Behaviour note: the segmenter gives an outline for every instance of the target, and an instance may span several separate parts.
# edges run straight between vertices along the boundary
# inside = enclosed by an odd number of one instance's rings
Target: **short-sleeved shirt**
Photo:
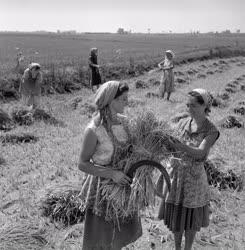
[[[201,159],[197,160],[186,155],[179,160],[173,160],[172,184],[170,192],[166,200],[167,202],[176,204],[177,205],[181,204],[186,207],[193,208],[200,207],[204,206],[208,204],[210,199],[209,187],[205,170],[204,163],[207,158],[209,152]],[[206,119],[202,126],[198,131],[194,132],[191,131],[191,125],[192,119],[190,117],[181,120],[177,130],[180,132],[181,137],[186,144],[195,147],[199,147],[204,138],[212,134],[217,134],[217,140],[219,136],[219,132],[213,123]]]

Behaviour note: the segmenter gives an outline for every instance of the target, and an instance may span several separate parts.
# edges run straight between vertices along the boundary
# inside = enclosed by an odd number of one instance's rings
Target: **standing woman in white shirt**
[[[161,69],[163,69],[163,75],[161,79],[160,94],[163,99],[167,91],[167,100],[169,101],[171,93],[174,91],[174,71],[173,73],[174,64],[173,62],[174,54],[171,50],[168,50],[165,52],[165,56],[164,60],[159,63],[158,66]]]

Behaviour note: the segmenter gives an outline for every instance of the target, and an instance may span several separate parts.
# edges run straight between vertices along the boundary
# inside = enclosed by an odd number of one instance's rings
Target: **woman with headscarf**
[[[42,77],[41,70],[40,72],[41,66],[37,63],[31,63],[28,68],[24,71],[20,85],[20,89],[19,89],[22,99],[23,103],[31,108],[35,108],[39,106],[40,104],[41,89]]]
[[[15,71],[17,74],[21,74],[22,76],[23,72],[22,70],[23,70],[24,55],[23,57],[22,52],[18,52],[17,55],[16,60],[16,64]]]
[[[110,180],[120,185],[130,185],[131,179],[121,171],[117,170],[117,166],[112,165],[113,154],[116,154],[118,148],[127,148],[127,135],[122,125],[126,118],[123,114],[124,108],[128,102],[128,85],[115,81],[110,81],[103,84],[97,91],[95,97],[95,103],[97,111],[91,121],[85,129],[79,161],[79,169],[88,174],[87,178],[80,193],[80,197],[85,197],[85,202],[86,210],[83,243],[83,250],[118,250],[139,238],[142,233],[141,221],[137,214],[125,220],[111,221],[106,220],[105,215],[107,206],[107,202],[102,202],[102,196],[101,187],[103,182]]]
[[[164,98],[166,91],[167,93],[167,100],[171,99],[170,98],[171,93],[174,91],[174,74],[173,72],[174,64],[173,62],[174,54],[171,50],[167,50],[165,53],[165,57],[163,61],[161,61],[158,65],[159,68],[163,70],[163,75],[161,79],[160,94],[162,98]]]
[[[207,116],[210,111],[211,103],[212,99],[208,91],[201,89],[195,89],[188,93],[187,109],[190,116],[182,119],[177,128],[181,141],[173,139],[168,143],[180,153],[179,159],[173,158],[170,165],[170,175],[172,178],[171,190],[167,193],[166,198],[162,201],[159,212],[159,218],[163,219],[168,228],[174,233],[175,243],[175,249],[180,250],[183,232],[185,235],[185,250],[190,250],[196,233],[202,227],[207,227],[209,224],[209,204],[210,198],[208,181],[204,166],[204,163],[207,158],[211,148],[219,137],[219,132],[213,123],[209,120]]]
[[[96,48],[92,48],[90,51],[89,61],[90,75],[90,81],[92,92],[93,90],[93,86],[97,86],[97,90],[98,89],[100,84],[102,83],[101,78],[100,72],[99,71],[98,58],[98,49]]]

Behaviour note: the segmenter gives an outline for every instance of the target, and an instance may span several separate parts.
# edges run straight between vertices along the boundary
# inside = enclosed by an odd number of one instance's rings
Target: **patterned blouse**
[[[180,160],[174,159],[171,162],[171,173],[170,173],[172,184],[171,189],[166,198],[166,202],[171,203],[178,205],[180,204],[185,207],[191,208],[195,208],[204,206],[209,203],[210,197],[209,189],[206,172],[205,173],[204,163],[207,158],[209,151],[203,159],[196,160],[186,155],[183,156]],[[178,129],[180,133],[182,140],[188,145],[196,147],[199,147],[204,138],[214,133],[217,135],[216,141],[219,136],[219,132],[215,126],[207,119],[206,119],[201,128],[198,129],[198,131],[194,132],[191,131],[191,124],[192,120],[189,116],[188,118],[181,120]]]

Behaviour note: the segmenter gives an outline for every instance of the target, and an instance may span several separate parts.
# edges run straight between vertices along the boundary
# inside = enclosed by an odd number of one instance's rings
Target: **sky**
[[[0,0],[0,31],[34,31],[41,30],[54,31],[75,30],[79,32],[116,32],[120,27],[133,32],[148,32],[148,28],[152,32],[168,32],[170,31],[179,33],[199,30],[201,32],[217,31],[219,32],[228,29],[234,32],[238,29],[245,33],[245,0],[39,0]]]

